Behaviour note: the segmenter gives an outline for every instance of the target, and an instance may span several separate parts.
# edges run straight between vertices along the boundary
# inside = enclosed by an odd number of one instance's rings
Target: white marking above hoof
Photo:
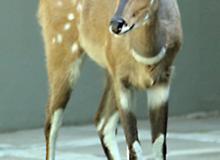
[[[153,145],[153,153],[155,160],[163,160],[163,146],[165,139],[164,135],[162,133],[155,141]]]
[[[133,149],[137,157],[137,160],[144,160],[143,154],[141,146],[138,141],[135,141],[133,144]]]

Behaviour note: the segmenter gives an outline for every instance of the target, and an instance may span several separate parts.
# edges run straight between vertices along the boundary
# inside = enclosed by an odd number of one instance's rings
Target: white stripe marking
[[[58,135],[58,131],[62,124],[63,118],[63,109],[57,109],[59,110],[55,111],[51,122],[51,127],[49,139],[49,145],[50,149],[49,154],[50,154],[49,156],[49,160],[54,160],[55,156],[56,142],[56,140]]]
[[[119,119],[119,115],[117,112],[113,114],[108,121],[105,127],[103,132],[104,136],[104,142],[105,144],[109,149],[114,160],[121,160],[121,159],[117,143],[115,133],[116,127],[117,129],[117,124]]]
[[[138,160],[144,160],[144,159],[141,146],[139,143],[140,142],[135,141],[133,145],[133,149],[136,155]]]
[[[153,145],[153,153],[155,160],[163,160],[163,146],[165,138],[164,135],[161,134],[155,141]]]

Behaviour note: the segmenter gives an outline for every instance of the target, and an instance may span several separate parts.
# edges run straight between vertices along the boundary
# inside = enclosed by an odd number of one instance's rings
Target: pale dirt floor
[[[168,160],[220,160],[220,116],[208,116],[210,117],[194,118],[184,117],[170,118],[169,122],[168,147]],[[56,160],[104,160],[106,159],[103,152],[94,126],[92,125],[88,125],[84,126],[71,126],[62,128],[60,134],[58,141],[57,157]],[[18,132],[0,134],[0,160],[43,160],[45,155],[44,139],[43,134],[43,129],[34,129],[36,130],[16,131]],[[151,150],[150,138],[149,121],[138,121],[139,129],[139,135],[146,160],[153,160]],[[124,160],[126,159],[126,146],[125,146],[123,133],[121,129],[119,129],[118,140],[120,148],[121,154]]]

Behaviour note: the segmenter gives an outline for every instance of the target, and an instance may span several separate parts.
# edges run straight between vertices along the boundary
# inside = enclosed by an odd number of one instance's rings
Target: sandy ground
[[[168,148],[168,160],[220,160],[220,117],[216,116],[210,116],[212,117],[198,118],[186,118],[182,117],[176,118],[171,118],[169,121]],[[104,160],[106,159],[104,155],[94,126],[92,125],[88,125],[84,126],[71,126],[62,128],[60,134],[58,141],[57,156],[56,160]],[[36,129],[34,130],[19,131],[17,132],[0,134],[0,160],[45,160],[45,150],[43,133],[43,129]],[[148,121],[138,121],[139,129],[139,135],[146,160],[152,160],[149,125]],[[118,138],[121,154],[124,160],[126,159],[126,147],[124,141],[123,131],[120,128]]]

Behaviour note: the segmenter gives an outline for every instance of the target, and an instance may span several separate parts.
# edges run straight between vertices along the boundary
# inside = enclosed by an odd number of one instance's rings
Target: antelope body
[[[166,140],[167,122],[170,79],[172,72],[172,63],[181,45],[182,37],[182,33],[180,17],[178,6],[176,0],[40,0],[39,15],[40,23],[42,27],[45,45],[50,91],[48,104],[46,114],[45,135],[46,139],[46,160],[54,160],[57,134],[62,123],[63,113],[72,91],[79,77],[81,66],[85,55],[87,55],[107,71],[107,84],[98,110],[95,118],[95,122],[105,154],[109,160],[121,160],[115,136],[119,118],[124,130],[128,151],[128,160],[142,160],[143,158],[141,147],[138,135],[135,116],[132,112],[132,104],[133,88],[147,90],[148,94],[148,103],[152,134],[153,151],[156,160],[166,160]]]

